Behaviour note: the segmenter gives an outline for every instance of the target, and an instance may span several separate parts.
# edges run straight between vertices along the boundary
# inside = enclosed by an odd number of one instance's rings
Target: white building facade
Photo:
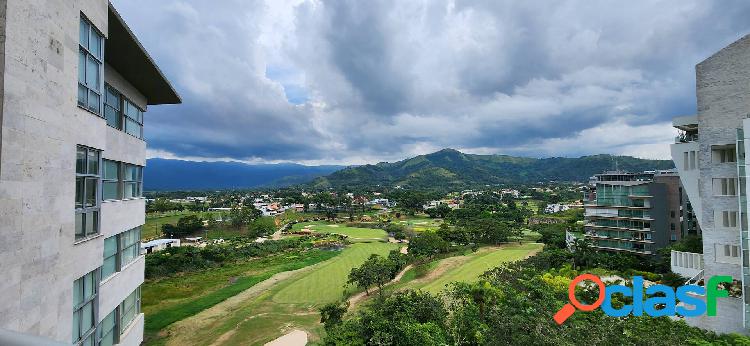
[[[140,286],[144,279],[144,258],[140,253],[140,230],[145,221],[145,201],[142,197],[142,182],[146,143],[143,138],[144,113],[148,105],[181,103],[180,98],[113,7],[105,0],[0,0],[0,76],[2,88],[0,95],[0,236],[0,331],[10,331],[68,344],[95,345],[139,345],[143,339],[144,318],[140,310]]]
[[[746,179],[747,173],[745,158],[750,130],[750,122],[747,118],[750,113],[750,36],[746,36],[716,53],[696,66],[696,88],[698,115],[675,118],[672,124],[681,132],[671,147],[671,154],[702,231],[703,245],[703,254],[672,253],[672,267],[674,272],[697,273],[692,281],[701,283],[701,279],[719,275],[731,275],[742,288],[742,295],[738,297],[722,298],[718,300],[717,317],[704,316],[685,319],[688,324],[720,332],[737,332],[746,334],[750,325],[750,288],[750,267],[748,263],[748,210],[746,198],[748,194]]]

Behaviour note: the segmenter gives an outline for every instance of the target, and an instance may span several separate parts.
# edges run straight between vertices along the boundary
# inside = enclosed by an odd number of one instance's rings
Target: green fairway
[[[153,342],[158,331],[175,322],[194,315],[239,293],[277,273],[299,269],[330,259],[339,253],[330,251],[315,250],[299,254],[285,254],[232,264],[219,268],[151,281],[146,281],[142,287],[142,309],[146,316],[145,330],[148,341]]]
[[[314,222],[304,222],[295,224],[292,228],[293,230],[298,231],[306,228],[316,232],[325,233],[334,233],[348,236],[352,240],[381,240],[385,241],[387,238],[386,232],[380,229],[362,228],[348,227],[342,224],[333,224],[322,221],[318,221]]]
[[[442,222],[442,219],[435,219],[427,217],[421,216],[409,216],[404,220],[400,220],[397,222],[410,228],[416,232],[422,232],[427,230],[436,231],[439,227]]]
[[[165,329],[163,342],[167,345],[261,345],[278,337],[293,329],[302,329],[309,333],[310,342],[314,344],[323,332],[318,309],[323,304],[342,299],[346,280],[351,268],[358,266],[371,254],[387,255],[388,251],[400,248],[398,244],[373,242],[352,244],[335,257],[327,261],[307,268],[265,289],[253,298],[233,302],[231,305],[223,306],[220,314],[208,315],[202,313],[174,324]]]
[[[321,267],[299,279],[283,289],[273,297],[273,301],[277,303],[323,304],[335,301],[342,298],[342,293],[351,269],[360,265],[373,253],[386,256],[390,250],[398,249],[401,245],[386,243],[358,243],[350,246],[334,259],[325,263]]]
[[[416,287],[433,293],[437,293],[444,289],[447,284],[457,281],[468,282],[474,282],[486,271],[496,267],[502,263],[519,260],[524,258],[533,252],[541,249],[544,244],[532,243],[526,243],[521,245],[515,244],[511,244],[505,245],[501,248],[490,251],[483,251],[469,255],[467,260],[460,265],[450,268],[441,275],[428,283],[420,285]],[[451,260],[450,258],[445,260]]]

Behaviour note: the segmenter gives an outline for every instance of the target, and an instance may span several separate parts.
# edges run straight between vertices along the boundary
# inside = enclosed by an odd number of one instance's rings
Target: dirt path
[[[282,272],[274,275],[268,279],[263,281],[220,303],[197,314],[174,323],[165,329],[169,336],[166,345],[173,345],[178,346],[191,344],[191,338],[195,330],[199,330],[209,328],[212,323],[234,311],[245,301],[256,297],[278,283],[291,277],[304,272],[309,271],[317,267],[318,264],[292,271]],[[211,345],[219,345],[230,338],[235,330],[231,330],[215,340]]]

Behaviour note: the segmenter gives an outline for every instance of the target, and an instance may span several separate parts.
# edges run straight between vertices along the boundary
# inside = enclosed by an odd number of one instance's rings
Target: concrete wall
[[[742,127],[742,120],[750,111],[750,37],[745,36],[696,66],[696,87],[698,111],[700,156],[699,161],[700,176],[699,191],[702,202],[702,217],[699,218],[703,232],[704,246],[705,276],[730,275],[740,280],[741,272],[740,265],[717,263],[714,244],[739,244],[740,234],[737,229],[723,229],[716,226],[715,211],[730,210],[738,210],[738,197],[714,196],[712,189],[712,178],[737,178],[737,169],[735,164],[727,163],[712,163],[711,146],[716,145],[734,144],[736,140],[736,129]]]
[[[77,86],[79,19],[82,12],[102,33],[107,34],[108,4],[107,0],[76,0],[56,1],[34,0],[9,0],[7,4],[7,21],[2,22],[5,32],[4,60],[2,64],[3,99],[1,103],[2,125],[0,140],[0,270],[3,275],[0,286],[0,327],[71,343],[73,281],[102,265],[103,238],[144,223],[143,199],[102,204],[102,235],[76,244],[74,238],[74,210],[76,145],[83,145],[103,150],[103,157],[141,165],[145,163],[145,142],[108,127],[104,119],[77,107]],[[132,292],[142,282],[143,262],[141,258],[127,270],[115,275],[110,282],[121,282],[115,290],[105,283],[101,288],[99,300],[109,308],[122,295],[120,291]],[[145,105],[145,99],[114,71],[105,69],[105,79],[140,105]],[[129,339],[133,345],[142,338],[142,318]],[[109,312],[100,310],[100,319]]]

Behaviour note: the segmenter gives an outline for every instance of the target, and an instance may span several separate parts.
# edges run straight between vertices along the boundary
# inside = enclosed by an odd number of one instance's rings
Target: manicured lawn
[[[447,284],[455,281],[472,282],[477,281],[480,276],[486,271],[496,267],[502,263],[512,261],[521,260],[534,251],[542,249],[543,245],[536,243],[526,243],[521,245],[515,244],[511,244],[505,245],[500,249],[468,255],[470,258],[461,265],[451,268],[431,282],[420,286],[419,288],[433,293],[437,293],[444,289]]]
[[[147,337],[152,338],[162,329],[175,322],[194,315],[229,298],[278,273],[298,269],[328,260],[339,254],[340,252],[315,250],[299,254],[298,253],[282,254],[235,264],[228,265],[224,267],[153,281],[147,281],[142,287],[142,309],[146,316],[145,331]]]
[[[326,263],[313,272],[306,275],[279,292],[273,298],[274,302],[281,303],[325,304],[342,298],[342,293],[351,269],[360,265],[373,253],[386,256],[390,250],[398,249],[401,245],[386,243],[358,243],[350,246],[339,256],[333,260]],[[352,291],[356,288],[350,287],[346,289]]]
[[[304,269],[300,272],[271,286],[255,297],[240,301],[235,305],[223,307],[225,312],[219,316],[209,317],[200,314],[166,328],[167,345],[261,345],[278,337],[293,329],[301,329],[308,332],[311,344],[317,341],[323,332],[318,308],[325,303],[343,299],[344,285],[351,268],[358,266],[373,253],[387,255],[388,251],[399,248],[398,244],[373,242],[352,244],[335,257],[327,261]]]
[[[382,240],[386,240],[387,236],[386,232],[380,229],[362,228],[348,227],[344,224],[332,224],[322,221],[315,222],[305,222],[296,224],[291,228],[294,230],[300,230],[307,228],[313,231],[323,233],[335,233],[348,236],[352,240],[368,240],[373,239]]]
[[[421,216],[410,216],[405,220],[401,220],[397,222],[401,224],[411,228],[416,232],[421,232],[429,230],[433,231],[437,230],[442,222],[442,219],[435,219],[427,217]]]

